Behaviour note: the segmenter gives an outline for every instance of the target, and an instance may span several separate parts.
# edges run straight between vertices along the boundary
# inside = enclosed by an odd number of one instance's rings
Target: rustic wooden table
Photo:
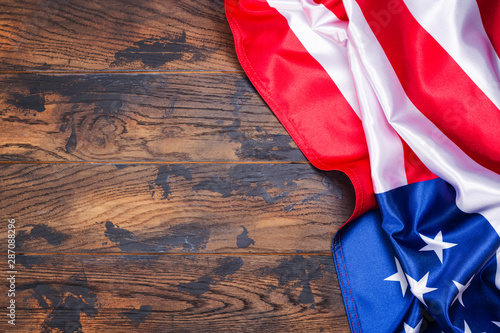
[[[2,272],[0,332],[345,332],[349,330],[331,255],[331,243],[334,233],[352,213],[355,196],[348,178],[338,172],[321,172],[309,164],[247,79],[235,56],[231,32],[225,19],[222,0],[118,0],[96,1],[62,0],[4,0],[0,5],[0,191]],[[8,219],[15,219],[15,266],[7,267]],[[15,326],[9,325],[6,306],[15,298]],[[6,279],[15,268],[15,296],[7,296],[9,285]]]

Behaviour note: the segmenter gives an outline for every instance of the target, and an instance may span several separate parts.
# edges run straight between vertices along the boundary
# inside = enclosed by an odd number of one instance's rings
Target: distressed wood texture
[[[257,160],[278,161],[306,161],[303,155],[243,74],[156,75],[150,74],[121,75],[98,74],[76,75],[25,75],[5,75],[0,82],[0,126],[3,130],[0,145],[0,160],[33,161],[247,161]]]
[[[8,331],[31,332],[40,331],[59,332],[244,332],[349,332],[331,256],[190,256],[146,255],[80,256],[57,255],[49,256],[18,256],[17,301],[18,326]],[[3,294],[6,287],[2,283],[0,290]],[[0,326],[6,327],[3,319]]]
[[[169,1],[157,0],[143,1],[121,0],[96,1],[62,0],[4,0],[0,5],[0,18],[2,25],[0,32],[0,70],[7,71],[45,70],[58,71],[103,71],[144,70],[155,71],[203,70],[242,71],[234,54],[234,46],[232,36],[224,14],[223,0],[181,0]]]
[[[42,164],[28,165],[16,164],[12,165],[0,165],[2,188],[0,195],[0,211],[6,216],[16,219],[17,233],[17,250],[23,252],[70,252],[74,253],[89,252],[243,252],[264,253],[329,252],[334,233],[353,211],[353,190],[348,178],[338,172],[321,172],[307,164],[202,164],[116,165]],[[0,238],[0,248],[7,248],[7,238]],[[0,233],[7,234],[7,223],[0,226]]]
[[[349,179],[340,172],[323,172],[311,166],[247,79],[237,61],[232,36],[224,14],[224,0],[79,1],[75,0],[4,0],[0,5],[0,216],[0,247],[7,251],[7,219],[16,219],[16,327],[7,324],[7,297],[0,297],[0,332],[294,332],[349,332],[348,323],[331,256],[332,237],[354,210],[354,192]],[[7,263],[5,259],[0,275],[0,295],[7,295]]]

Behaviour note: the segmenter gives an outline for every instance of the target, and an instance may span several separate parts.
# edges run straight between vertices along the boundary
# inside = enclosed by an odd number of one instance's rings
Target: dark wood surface
[[[82,331],[97,332],[111,331],[122,332],[134,331],[147,332],[216,332],[220,331],[253,332],[300,331],[304,332],[341,331],[346,329],[342,302],[335,274],[331,265],[331,257],[327,255],[307,256],[284,256],[248,255],[244,256],[200,255],[144,255],[112,256],[56,255],[48,256],[23,256],[20,262],[27,267],[18,281],[19,319],[26,331],[49,330],[77,331],[80,326]]]
[[[1,5],[2,35],[0,69],[7,71],[111,71],[116,72],[125,71],[241,71],[234,53],[231,33],[225,18],[222,0],[134,1],[130,0],[85,1],[75,0],[4,0]]]
[[[91,1],[34,0],[22,1],[5,0],[0,5],[0,173],[1,251],[4,259],[1,281],[7,281],[7,219],[16,219],[16,326],[8,325],[6,313],[8,297],[2,296],[0,331],[31,332],[349,332],[348,325],[331,255],[332,236],[352,213],[355,195],[347,177],[341,173],[320,171],[311,166],[249,82],[238,63],[221,0],[148,1],[141,3],[129,0]],[[0,283],[0,293],[6,296],[9,283]]]
[[[0,120],[5,124],[0,145],[0,160],[37,161],[294,161],[307,161],[266,105],[243,73],[175,74],[40,74],[4,75],[0,83]]]

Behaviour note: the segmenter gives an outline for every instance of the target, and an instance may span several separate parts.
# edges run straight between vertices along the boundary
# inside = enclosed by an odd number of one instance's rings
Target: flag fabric
[[[500,332],[500,20],[500,1],[494,0],[225,0],[226,15],[234,37],[238,59],[249,78],[308,159],[319,169],[344,171],[352,181],[356,194],[356,204],[352,217],[337,233],[333,241],[333,255],[351,332]]]

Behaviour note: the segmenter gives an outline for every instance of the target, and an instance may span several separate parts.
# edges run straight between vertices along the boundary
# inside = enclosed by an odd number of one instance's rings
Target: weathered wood
[[[347,220],[353,209],[353,190],[348,178],[338,172],[322,172],[307,164],[138,164],[134,165],[56,164],[2,164],[0,168],[1,189],[0,196],[0,210],[5,218],[15,218],[17,227],[17,251],[48,253],[113,252],[209,252],[295,253],[299,251],[329,253],[334,232]],[[7,237],[0,238],[0,248],[6,248]],[[7,223],[0,224],[0,233],[6,234]]]
[[[0,5],[0,206],[4,220],[16,218],[16,327],[7,324],[6,316],[0,323],[0,331],[22,332],[349,332],[348,326],[330,252],[332,236],[353,211],[354,195],[349,179],[339,172],[322,172],[311,167],[243,74],[235,56],[232,36],[224,15],[223,0],[80,1],[76,0],[4,0]],[[2,237],[0,247],[7,250],[7,237]],[[7,283],[1,283],[0,294],[6,295]],[[6,223],[1,223],[0,233],[6,235]]]
[[[67,0],[4,0],[0,5],[0,12],[2,24],[0,31],[0,71],[25,70],[75,71],[88,70],[103,70],[112,71],[135,70],[161,71],[170,70],[228,71],[235,70],[241,71],[235,55],[232,36],[224,14],[223,0],[153,0],[140,2],[128,0],[89,1]]]
[[[239,161],[257,160],[306,161],[301,152],[243,74],[165,75],[88,74],[84,75],[5,75],[0,82],[0,160],[35,161]]]
[[[45,331],[88,332],[210,332],[224,331],[247,332],[349,332],[348,326],[331,256],[165,256],[128,256],[81,256],[54,255],[50,256],[18,256],[16,286],[16,329],[25,332]],[[12,331],[4,319],[0,323],[0,330]],[[5,284],[1,284],[1,292],[5,291]]]

